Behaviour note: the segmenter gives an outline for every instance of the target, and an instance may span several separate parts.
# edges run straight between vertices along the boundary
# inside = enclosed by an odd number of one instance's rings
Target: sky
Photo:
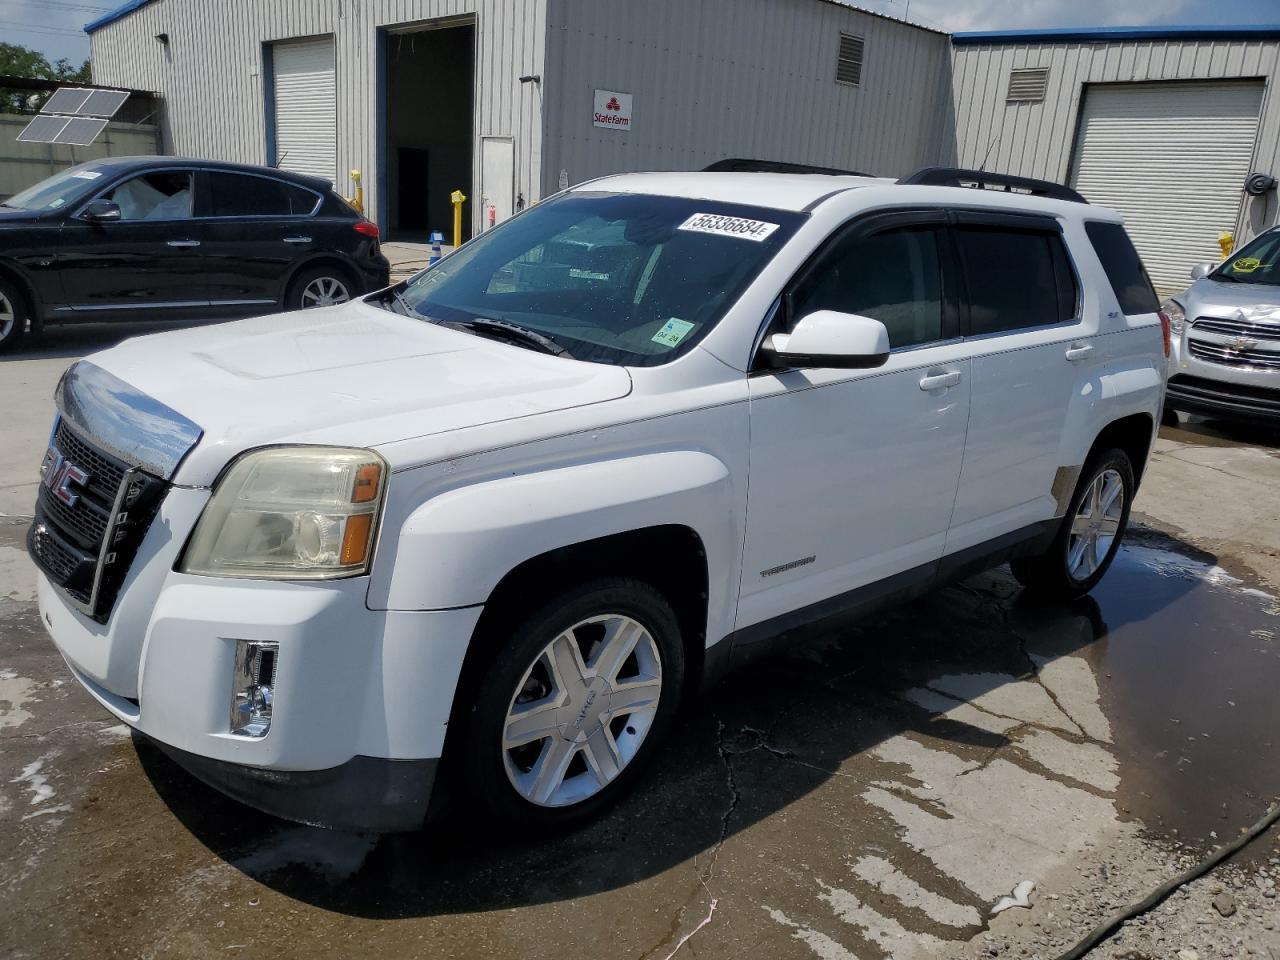
[[[1000,29],[1177,24],[1219,25],[1280,23],[1280,0],[1145,0],[1138,4],[1117,2],[1113,0],[859,0],[854,5],[950,31]],[[64,57],[78,63],[88,56],[89,48],[83,25],[121,4],[112,0],[0,0],[0,41],[23,44],[41,51],[52,62]],[[266,4],[280,0],[257,0]],[[200,0],[211,4],[222,0]]]

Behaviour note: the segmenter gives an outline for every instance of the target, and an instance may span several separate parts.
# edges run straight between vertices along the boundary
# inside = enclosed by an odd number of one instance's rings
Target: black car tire
[[[23,337],[27,323],[28,315],[25,299],[14,283],[0,275],[0,353],[10,349]]]
[[[1132,464],[1127,454],[1118,449],[1108,449],[1097,454],[1086,463],[1056,536],[1047,550],[1038,555],[1014,559],[1010,565],[1015,578],[1028,590],[1052,599],[1067,600],[1085,595],[1103,578],[1118,551],[1126,530],[1136,486]],[[1107,474],[1113,474],[1119,478],[1123,500],[1118,514],[1116,531],[1103,556],[1097,558],[1096,566],[1083,576],[1073,574],[1071,559],[1073,529],[1084,500],[1097,480]]]
[[[302,269],[289,285],[285,300],[285,310],[289,311],[306,309],[349,301],[359,294],[359,287],[352,273],[344,268],[326,263]],[[328,303],[311,300],[313,296],[334,289],[334,285],[341,290],[343,296]]]
[[[595,817],[629,790],[669,731],[680,705],[684,680],[684,651],[678,619],[667,600],[650,585],[630,578],[606,578],[566,590],[486,644],[493,653],[468,711],[457,771],[463,779],[461,792],[469,797],[474,808],[487,811],[493,823],[549,829],[574,825]],[[656,710],[635,752],[622,763],[612,779],[586,798],[560,806],[538,805],[519,791],[507,769],[511,757],[503,737],[521,691],[551,643],[585,621],[601,616],[620,616],[642,627],[660,655],[660,689]],[[601,725],[607,731],[614,722],[621,722],[618,738],[609,737],[616,749],[624,736],[634,734],[632,717],[619,712]],[[577,748],[583,766],[589,762],[585,743]],[[550,751],[554,740],[541,740],[534,749]],[[613,701],[621,685],[609,697]]]

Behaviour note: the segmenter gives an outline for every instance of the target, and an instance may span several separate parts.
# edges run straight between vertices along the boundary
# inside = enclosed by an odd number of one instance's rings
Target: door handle
[[[293,237],[289,237],[283,238],[283,242],[291,244],[305,244],[313,242],[311,237],[307,236],[295,236]]]
[[[1064,354],[1068,361],[1075,361],[1083,359],[1089,356],[1093,350],[1093,346],[1088,343],[1078,341],[1071,344]]]
[[[924,375],[919,382],[919,386],[922,391],[931,391],[950,387],[960,384],[962,375],[959,371],[950,371],[940,373]]]
[[[201,241],[189,239],[182,239],[180,240],[171,240],[167,242],[166,246],[177,248],[182,248],[199,247]]]

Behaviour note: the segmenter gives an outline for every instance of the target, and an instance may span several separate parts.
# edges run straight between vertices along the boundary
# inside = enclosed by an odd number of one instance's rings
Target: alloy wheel
[[[0,291],[0,342],[7,340],[13,333],[17,320],[17,313],[13,303],[4,293]]]
[[[1068,543],[1067,564],[1071,577],[1078,581],[1087,580],[1105,560],[1119,531],[1125,503],[1124,483],[1118,471],[1109,468],[1100,472],[1089,485],[1073,519]]]
[[[662,664],[657,644],[647,627],[623,614],[606,614],[584,620],[557,635],[536,657],[517,686],[504,721],[501,749],[504,766],[511,784],[528,802],[545,807],[565,807],[589,798],[616,779],[640,749],[655,719],[662,691]]]
[[[339,280],[333,277],[318,277],[306,285],[301,296],[301,304],[302,308],[329,306],[346,302],[351,298],[345,285]]]

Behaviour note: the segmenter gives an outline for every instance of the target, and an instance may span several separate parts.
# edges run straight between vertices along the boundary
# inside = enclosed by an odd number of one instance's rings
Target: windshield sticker
[[[706,213],[695,213],[679,226],[679,230],[742,238],[758,242],[763,241],[778,228],[778,224],[742,218]]]
[[[676,318],[670,318],[656,334],[652,337],[650,341],[670,347],[676,347],[696,325]]]
[[[1265,266],[1257,257],[1246,257],[1235,260],[1231,265],[1233,271],[1239,273],[1252,273]]]
[[[74,178],[85,180],[95,180],[101,176],[101,172],[97,171],[79,171],[70,175]]]
[[[60,197],[55,199],[48,204],[48,209],[56,209],[62,206],[66,202],[65,198]]]

